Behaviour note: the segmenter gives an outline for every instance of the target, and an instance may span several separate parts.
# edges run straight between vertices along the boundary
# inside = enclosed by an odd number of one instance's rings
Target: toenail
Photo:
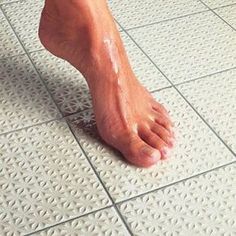
[[[149,148],[147,147],[142,147],[141,150],[142,155],[143,154],[150,155],[151,153]]]
[[[169,148],[163,148],[161,151],[163,156],[166,157],[168,156],[170,152]]]
[[[158,150],[154,151],[150,151],[152,150],[148,147],[145,147],[141,148],[141,154],[151,157],[151,158],[160,159],[160,154]]]

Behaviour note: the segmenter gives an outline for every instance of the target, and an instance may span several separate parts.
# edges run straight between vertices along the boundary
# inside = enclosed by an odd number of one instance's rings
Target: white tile
[[[121,212],[125,217],[135,236],[152,236],[179,235],[184,236],[191,235],[195,236],[218,235],[232,236],[236,234],[236,225],[235,221],[236,215],[235,203],[236,189],[236,165],[233,164],[226,167],[186,181],[146,195],[120,205]]]
[[[0,90],[0,133],[2,133],[22,128],[28,126],[34,125],[41,122],[48,121],[59,117],[59,113],[55,105],[43,84],[37,74],[29,60],[25,55],[9,58],[0,60],[0,79],[1,83]]]
[[[228,23],[233,27],[236,29],[236,4],[231,6],[221,8],[214,10],[218,15],[219,13],[219,17],[220,16]]]
[[[56,121],[0,136],[0,148],[1,152],[0,165],[0,184],[1,188],[0,195],[0,235],[23,235],[67,220],[106,206],[111,205],[106,194],[70,131],[66,123],[62,121]]]
[[[14,2],[10,4],[3,5],[2,7],[13,27],[18,36],[23,44],[27,51],[42,49],[43,47],[40,42],[38,35],[39,19],[40,21],[41,12],[44,4],[44,0],[32,1],[26,0],[28,1],[22,1]]]
[[[98,137],[94,122],[94,116],[91,115],[92,111],[86,111],[76,116],[71,117],[71,126],[83,148],[98,172],[106,187],[116,202],[132,197],[137,195],[191,176],[230,162],[235,159],[234,157],[188,105],[174,89],[166,89],[155,93],[155,97],[165,105],[170,112],[170,114],[175,123],[175,130],[177,143],[169,159],[160,162],[151,168],[147,169],[137,168],[125,163],[120,154],[107,147]]]
[[[220,0],[201,0],[211,8],[215,8],[225,6],[227,5],[236,3],[236,0],[222,0],[224,1]]]
[[[0,11],[0,59],[24,53],[24,51],[19,42],[13,31],[8,23],[1,10]]]
[[[60,107],[62,112],[66,115],[74,113],[91,107],[91,100],[86,82],[82,75],[68,63],[62,60],[55,57],[49,53],[45,51],[39,51],[37,52],[30,53],[30,56],[48,87]],[[121,33],[128,54],[135,74],[142,84],[150,91],[168,86],[169,86],[169,83],[159,71],[125,33]]]
[[[231,148],[236,152],[236,69],[234,69],[211,76],[207,77],[178,86],[178,87],[181,92],[195,108],[200,114],[211,126],[227,144]]]
[[[113,208],[109,208],[84,217],[65,223],[41,232],[33,235],[44,236],[64,236],[71,235],[78,236],[76,235],[83,236],[102,236],[106,235],[112,236],[110,235],[119,236],[126,236],[130,235],[121,221],[115,210]]]
[[[236,50],[235,31],[215,15],[211,11],[194,15],[157,24],[137,29],[130,30],[129,32],[136,41],[152,59],[155,63],[173,83],[177,83],[207,75],[226,69],[234,67],[236,64]]]
[[[110,5],[113,13],[115,17],[122,26],[126,28],[130,28],[144,25],[172,18],[194,13],[197,12],[207,10],[207,9],[200,1],[188,0],[176,0],[172,1],[158,0],[121,0],[123,1],[117,0],[110,0]]]

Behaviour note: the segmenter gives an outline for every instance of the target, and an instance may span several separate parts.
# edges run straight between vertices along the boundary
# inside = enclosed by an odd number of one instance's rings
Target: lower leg
[[[156,102],[148,92],[140,84],[133,73],[118,31],[116,25],[104,0],[46,0],[40,23],[39,34],[42,44],[52,53],[57,56],[67,60],[83,74],[89,86],[93,102],[93,107],[99,132],[102,138],[109,144],[121,151],[127,160],[139,166],[149,166],[166,156],[167,149],[173,146],[173,135],[171,122],[167,113],[163,106]]]

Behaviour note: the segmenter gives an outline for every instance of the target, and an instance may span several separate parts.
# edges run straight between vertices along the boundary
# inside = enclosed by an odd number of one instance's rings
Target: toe
[[[124,147],[123,151],[121,150],[123,154],[129,162],[137,166],[143,167],[147,167],[151,166],[161,159],[161,155],[159,151],[156,149],[155,149],[146,143],[137,135],[131,137],[126,147]]]
[[[161,139],[160,136],[155,133],[150,130],[152,129],[146,128],[140,128],[139,133],[140,136],[142,140],[155,149],[159,150],[160,154],[161,154],[161,158],[166,158],[166,157],[168,150],[168,144],[164,142],[165,141]]]
[[[161,125],[157,123],[154,123],[151,127],[151,131],[160,137],[169,147],[173,147],[174,143],[174,138],[172,133]]]
[[[173,131],[173,124],[170,119],[170,118],[165,116],[164,114],[157,112],[155,112],[154,117],[156,123],[162,126],[170,132],[172,133]]]
[[[168,118],[170,118],[169,114],[165,107],[161,104],[155,101],[152,107],[153,109],[154,110],[164,115]]]

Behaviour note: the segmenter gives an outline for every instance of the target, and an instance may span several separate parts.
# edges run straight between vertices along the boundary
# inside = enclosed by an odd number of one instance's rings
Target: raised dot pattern
[[[110,1],[110,6],[115,17],[121,25],[127,29],[130,28],[158,22],[176,17],[179,17],[184,15],[198,12],[203,11],[208,9],[199,1],[187,0],[174,0],[170,1],[158,0],[144,0],[146,1],[138,0],[121,0],[123,1],[115,0]]]
[[[51,99],[47,91],[30,62],[26,55],[20,56],[0,60],[0,84],[1,82],[0,91],[0,133],[4,133],[18,129],[28,126],[54,119],[59,117],[59,113],[55,105]]]
[[[236,234],[236,222],[235,218],[236,210],[235,200],[236,196],[236,181],[235,177],[236,173],[236,164],[221,169],[210,172],[206,174],[177,184],[155,192],[146,195],[124,203],[119,206],[121,213],[123,214],[135,236],[156,236],[173,235],[178,236],[192,235],[196,236],[217,235],[232,236]]]
[[[215,15],[211,12],[205,12],[179,19],[163,22],[158,24],[128,31],[131,35],[140,46],[151,58],[155,63],[174,84],[186,81],[221,71],[227,69],[235,67],[236,50],[235,43],[235,31]]]
[[[43,47],[40,42],[38,35],[38,30],[40,17],[44,2],[44,0],[33,1],[31,0],[25,0],[27,1],[23,1],[13,2],[9,4],[2,5],[2,7],[14,29],[23,44],[27,51],[30,51],[42,49]]]
[[[34,235],[41,236],[69,236],[67,235],[74,236],[102,236],[106,235],[113,236],[111,235],[118,236],[126,236],[130,235],[125,228],[120,219],[113,208],[109,208],[95,213],[90,214],[81,218],[68,222],[41,232]]]
[[[21,54],[24,52],[21,46],[13,32],[10,26],[4,16],[0,8],[0,59],[16,55]]]
[[[61,121],[56,121],[0,136],[0,184],[1,188],[0,195],[0,235],[21,235],[33,232],[46,227],[81,215],[106,206],[111,204],[106,194],[70,131],[65,122]]]
[[[206,77],[205,78],[181,85],[178,87],[180,90],[196,109],[218,134],[228,145],[230,148],[236,152],[236,93],[235,95],[236,87],[236,69],[231,70],[214,75]]]
[[[226,22],[236,29],[236,4],[231,6],[230,6],[217,9],[213,10],[218,14],[219,14],[219,16],[223,18]]]

